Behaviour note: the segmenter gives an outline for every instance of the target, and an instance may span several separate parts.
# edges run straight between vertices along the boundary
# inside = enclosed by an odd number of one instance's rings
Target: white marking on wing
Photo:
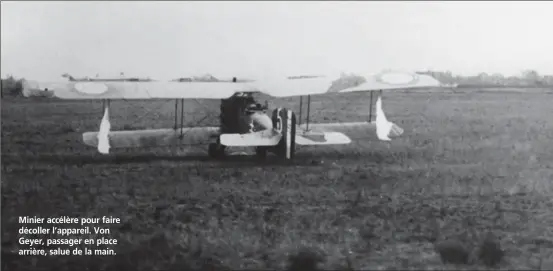
[[[92,82],[85,82],[83,83],[77,83],[75,84],[75,88],[78,92],[86,94],[90,94],[97,95],[102,94],[108,91],[108,86],[102,83]]]

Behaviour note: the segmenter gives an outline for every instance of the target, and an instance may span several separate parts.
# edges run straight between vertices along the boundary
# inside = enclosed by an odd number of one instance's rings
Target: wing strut
[[[184,135],[183,135],[184,115],[184,99],[181,99],[181,111],[180,128],[180,138],[182,139]]]
[[[369,118],[369,123],[372,122],[372,118],[373,106],[373,93],[371,90],[370,95],[370,103]]]
[[[104,114],[107,107],[108,111],[110,107],[110,99],[103,99],[102,102],[103,102],[102,105],[102,114]]]
[[[307,105],[306,124],[306,131],[309,131],[309,127],[310,113],[310,101],[311,103],[310,95],[308,95]]]
[[[310,113],[310,104],[311,100],[310,95],[307,95],[307,103],[306,122],[306,131],[310,130],[309,129]],[[298,123],[296,124],[301,125],[302,121],[303,105],[303,96],[300,96],[299,116]]]
[[[178,107],[178,99],[175,99],[175,106],[174,117],[175,115],[174,122],[174,130],[178,129],[177,128],[177,123],[178,115],[177,117]]]
[[[300,100],[299,113],[299,121],[298,125],[301,125],[302,117],[302,112],[303,98],[302,100],[303,96],[300,96]]]
[[[179,137],[181,140],[184,136],[183,125],[184,127],[184,99],[180,99],[180,133]],[[174,127],[173,127],[175,131],[178,129],[178,125],[177,127],[179,121],[178,112],[179,99],[175,99],[175,108]]]

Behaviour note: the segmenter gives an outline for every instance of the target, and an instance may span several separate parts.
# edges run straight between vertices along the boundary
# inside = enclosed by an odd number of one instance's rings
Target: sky
[[[491,2],[476,1],[456,2],[391,2],[329,2],[270,1],[260,2],[218,2],[158,1],[154,2],[68,1],[59,2],[1,1],[1,77],[9,74],[36,80],[62,80],[60,75],[67,72],[75,76],[116,76],[123,72],[128,76],[149,77],[162,80],[209,73],[217,77],[239,77],[286,76],[302,74],[331,74],[343,72],[370,74],[386,69],[415,71],[420,70],[450,70],[456,74],[470,75],[482,72],[518,75],[524,69],[535,69],[541,74],[553,74],[553,1]]]

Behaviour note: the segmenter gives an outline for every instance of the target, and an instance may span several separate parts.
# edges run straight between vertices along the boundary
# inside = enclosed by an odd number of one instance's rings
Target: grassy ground
[[[258,269],[282,269],[293,266],[307,271],[312,262],[325,269],[350,268],[363,270],[397,268],[434,269],[487,268],[478,253],[480,244],[488,232],[492,232],[506,253],[499,265],[503,269],[551,269],[553,264],[545,259],[553,257],[553,201],[551,197],[553,177],[553,95],[542,93],[402,93],[385,93],[384,108],[389,118],[405,129],[405,135],[392,143],[365,141],[344,147],[301,148],[295,165],[283,165],[270,161],[260,164],[245,158],[238,161],[217,162],[205,160],[206,147],[174,150],[166,148],[143,150],[119,150],[106,157],[80,143],[81,132],[97,130],[101,116],[101,102],[75,102],[33,99],[2,99],[2,265],[10,270],[38,270],[42,267],[53,267],[59,270],[121,270],[125,267],[135,270],[177,269],[181,270]],[[18,215],[50,217],[67,216],[117,216],[124,222],[112,227],[112,235],[120,241],[114,248],[118,255],[105,257],[15,256],[10,251],[18,247]],[[172,127],[174,102],[121,102],[112,102],[112,129],[128,129]],[[368,98],[356,94],[340,99],[333,97],[315,99],[311,107],[314,121],[356,121],[368,118]],[[445,239],[461,242],[473,253],[467,265],[443,264],[434,246]],[[202,108],[218,109],[217,101],[187,102],[185,110],[188,120],[201,118],[205,113]],[[276,100],[273,105],[288,105],[292,100]],[[216,124],[212,117],[205,124]]]

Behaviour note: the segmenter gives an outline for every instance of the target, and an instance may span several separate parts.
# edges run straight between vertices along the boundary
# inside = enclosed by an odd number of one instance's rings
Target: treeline
[[[22,79],[17,79],[10,75],[6,77],[8,78],[2,78],[1,81],[1,96],[3,97],[7,95],[12,96],[20,96],[22,93],[23,88],[22,85]]]
[[[478,88],[487,87],[515,87],[528,88],[553,87],[553,75],[540,75],[536,70],[523,70],[519,76],[505,76],[499,73],[487,74],[489,73],[480,73],[474,76],[467,76],[455,75],[450,71],[428,71],[416,72],[420,74],[427,74],[432,76],[445,85],[454,86],[461,88],[480,87]]]

